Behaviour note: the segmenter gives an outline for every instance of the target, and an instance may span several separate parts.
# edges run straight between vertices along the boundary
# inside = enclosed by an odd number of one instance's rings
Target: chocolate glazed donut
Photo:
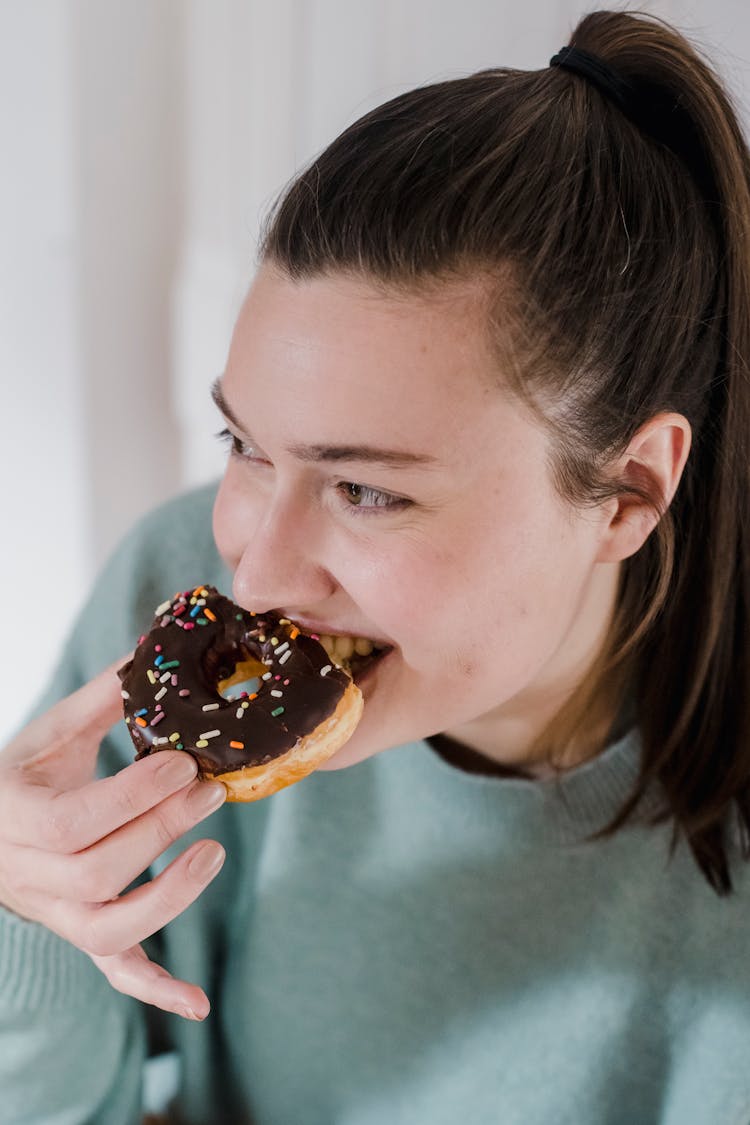
[[[150,632],[141,638],[132,660],[119,669],[125,716],[138,758],[161,750],[182,749],[196,757],[201,778],[222,780],[228,790],[228,800],[246,801],[262,798],[302,778],[335,753],[351,735],[362,713],[362,695],[348,674],[332,662],[322,645],[287,618],[245,611],[210,586],[200,586],[158,606]]]

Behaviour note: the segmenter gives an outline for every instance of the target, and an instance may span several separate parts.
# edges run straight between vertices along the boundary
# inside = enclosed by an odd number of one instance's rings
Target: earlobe
[[[597,562],[621,562],[638,551],[656,526],[661,515],[671,503],[683,473],[691,445],[691,426],[684,416],[674,413],[665,413],[656,416],[638,430],[627,449],[612,468],[612,477],[650,497],[654,503],[650,503],[638,496],[625,492],[612,503]]]

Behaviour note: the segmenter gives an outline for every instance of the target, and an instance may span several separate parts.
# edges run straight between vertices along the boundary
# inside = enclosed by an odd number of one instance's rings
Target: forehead
[[[488,398],[499,396],[499,374],[488,347],[483,295],[477,285],[447,284],[423,295],[390,293],[362,279],[339,275],[295,281],[264,266],[253,283],[238,318],[223,384],[228,400],[275,397],[279,408],[294,410],[294,405],[353,412],[360,422],[369,415],[376,419],[397,409],[401,412],[451,416],[487,405]]]

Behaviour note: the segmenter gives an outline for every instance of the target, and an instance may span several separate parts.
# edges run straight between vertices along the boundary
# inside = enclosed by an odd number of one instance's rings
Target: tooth
[[[354,642],[354,651],[361,656],[366,656],[371,654],[373,650],[373,644],[368,638],[357,637]]]
[[[319,639],[320,642],[325,649],[329,657],[333,658],[335,654],[334,653],[335,644],[333,636],[328,635],[321,635]]]
[[[343,636],[335,637],[335,657],[339,660],[349,660],[354,651],[354,641],[352,637]]]

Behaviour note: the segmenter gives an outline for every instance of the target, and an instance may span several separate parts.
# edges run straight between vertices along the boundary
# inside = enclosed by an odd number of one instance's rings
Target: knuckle
[[[152,812],[152,827],[157,844],[162,852],[173,843],[179,834],[179,830],[174,821],[174,817],[162,807],[158,806]]]
[[[98,903],[110,900],[118,894],[120,888],[115,888],[112,884],[111,874],[98,862],[90,855],[81,855],[76,857],[71,867],[69,885],[75,897],[83,902]]]
[[[106,926],[101,909],[88,913],[80,928],[78,939],[75,943],[83,951],[94,956],[108,956],[121,951],[113,937]]]
[[[161,916],[171,918],[180,913],[187,905],[185,893],[172,879],[160,879],[152,884],[155,901],[156,912]]]
[[[130,784],[123,783],[117,793],[117,801],[118,809],[124,820],[131,821],[141,814],[143,810],[142,805],[142,797],[140,800],[138,791]]]
[[[74,850],[75,821],[68,809],[53,805],[48,816],[42,824],[40,831],[40,843],[51,851],[69,852]]]

